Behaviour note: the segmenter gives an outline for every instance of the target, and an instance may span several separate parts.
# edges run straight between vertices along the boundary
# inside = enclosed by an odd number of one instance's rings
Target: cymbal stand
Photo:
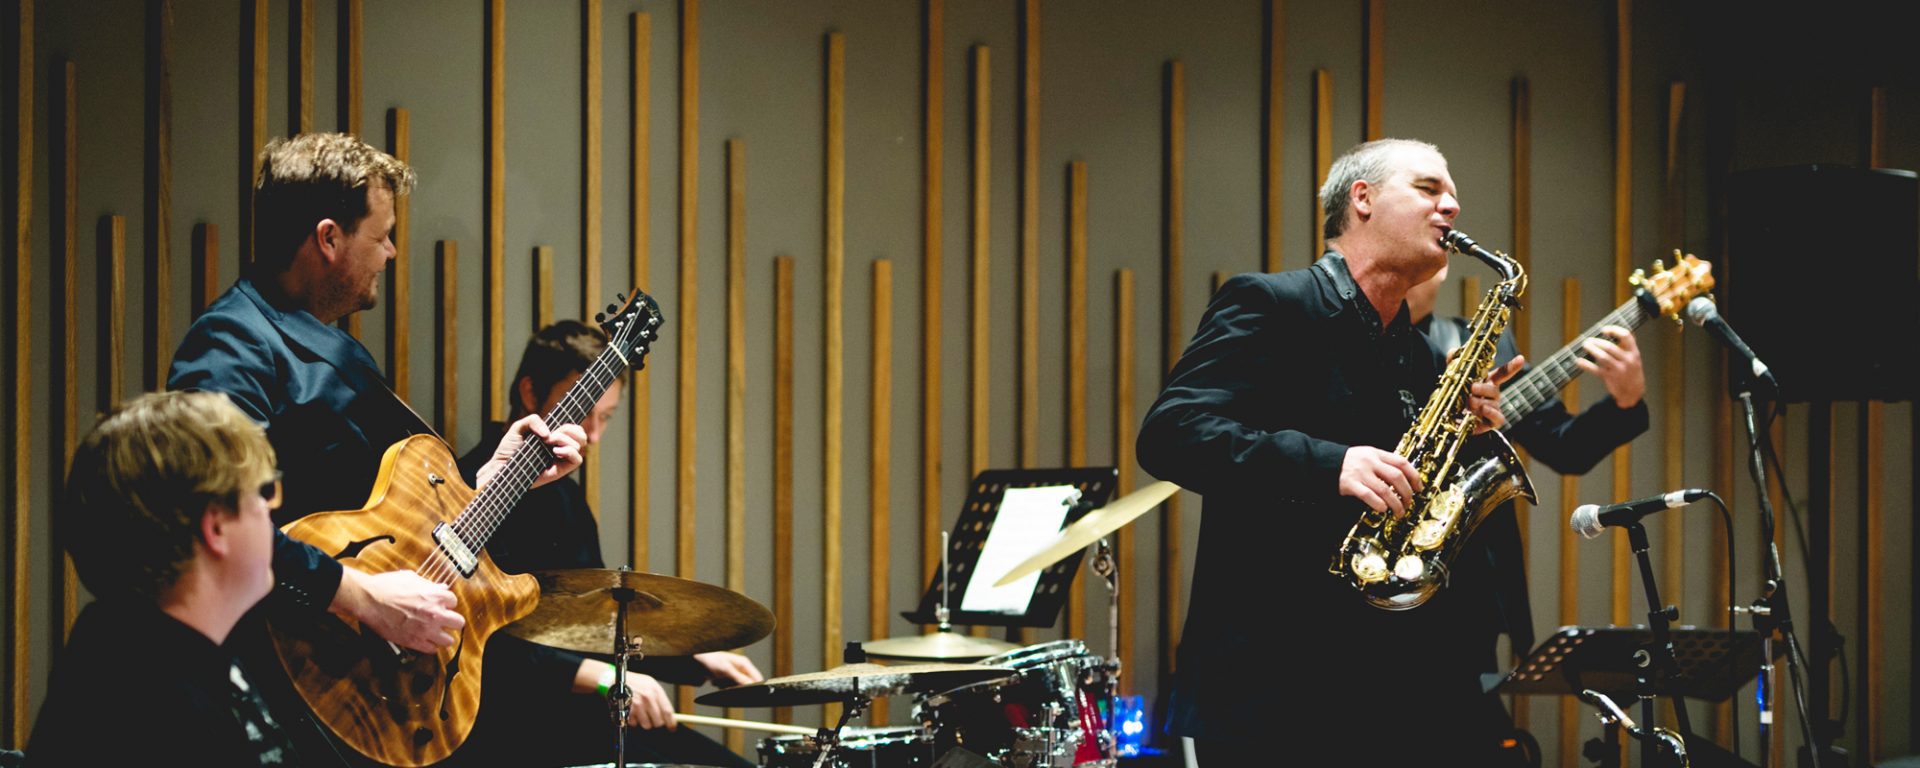
[[[850,694],[834,728],[820,728],[815,738],[819,749],[812,768],[823,768],[840,742],[840,735],[849,722],[861,715],[872,704],[872,697],[859,691],[860,678],[853,678],[854,691]],[[848,664],[864,663],[868,660],[860,642],[848,642],[843,652],[843,661]]]
[[[638,636],[630,638],[625,634],[626,617],[629,604],[638,598],[638,591],[625,587],[616,587],[609,592],[617,602],[614,646],[615,672],[614,682],[608,692],[610,713],[616,724],[617,743],[615,766],[625,766],[625,733],[632,692],[627,683],[627,670],[630,658],[637,660],[645,655],[640,650],[642,638]]]
[[[941,535],[941,599],[935,610],[938,632],[943,633],[951,632],[949,600],[950,594],[950,574],[948,556],[950,533],[943,531]]]
[[[1119,671],[1120,658],[1118,645],[1119,629],[1119,605],[1120,595],[1118,566],[1109,538],[1103,537],[1096,542],[1094,556],[1088,560],[1089,568],[1104,581],[1109,591],[1108,627],[1110,663],[1115,671]]]

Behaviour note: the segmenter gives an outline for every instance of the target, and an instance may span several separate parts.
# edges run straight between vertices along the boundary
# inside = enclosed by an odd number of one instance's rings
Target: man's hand
[[[1338,486],[1341,495],[1355,498],[1376,512],[1390,510],[1397,518],[1405,514],[1407,501],[1425,486],[1413,465],[1404,458],[1394,453],[1366,446],[1355,446],[1348,449],[1343,460]]]
[[[1491,371],[1485,379],[1472,383],[1469,388],[1468,409],[1480,419],[1473,433],[1478,434],[1501,428],[1505,425],[1505,419],[1500,409],[1500,386],[1515,375],[1525,363],[1525,356],[1516,356],[1506,364]]]
[[[447,586],[426,579],[411,571],[396,571],[371,575],[347,566],[331,606],[333,611],[359,621],[390,642],[415,651],[430,653],[454,645],[458,631],[465,625],[464,617],[452,610],[458,600]]]
[[[664,728],[672,730],[677,726],[672,702],[659,682],[651,676],[630,671],[625,675],[630,694],[627,716],[627,724],[645,729]],[[612,665],[592,659],[584,659],[576,672],[573,690],[578,693],[588,693],[605,698],[615,678],[615,669]]]
[[[1625,409],[1637,405],[1644,395],[1646,386],[1641,358],[1635,338],[1628,329],[1614,324],[1602,327],[1600,335],[1588,339],[1582,344],[1586,358],[1576,358],[1575,363],[1582,371],[1597,375],[1618,407]]]
[[[692,657],[705,668],[711,680],[718,686],[727,687],[761,682],[765,678],[748,657],[740,654],[728,652],[712,652],[696,654]]]
[[[533,487],[538,487],[568,474],[582,463],[582,447],[586,442],[586,432],[577,424],[566,425],[556,429],[549,428],[541,417],[537,414],[524,417],[510,426],[490,459],[475,473],[479,488],[484,488],[497,473],[502,470],[521,445],[530,439],[542,441],[552,448],[554,463],[534,479]]]

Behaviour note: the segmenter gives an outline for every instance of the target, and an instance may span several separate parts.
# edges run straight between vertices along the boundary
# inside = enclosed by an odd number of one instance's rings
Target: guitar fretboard
[[[1636,296],[1584,331],[1570,343],[1530,368],[1528,372],[1502,388],[1501,409],[1507,423],[1511,424],[1531,413],[1557,394],[1566,384],[1582,373],[1575,361],[1589,357],[1583,347],[1585,341],[1599,335],[1602,328],[1608,325],[1617,325],[1632,331],[1652,317]]]

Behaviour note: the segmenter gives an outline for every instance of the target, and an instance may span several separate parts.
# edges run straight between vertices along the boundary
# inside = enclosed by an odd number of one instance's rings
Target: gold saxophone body
[[[1509,442],[1497,430],[1475,435],[1480,419],[1469,410],[1469,385],[1486,377],[1494,365],[1498,341],[1528,282],[1521,265],[1503,254],[1487,251],[1456,229],[1444,238],[1452,249],[1484,261],[1502,274],[1502,280],[1485,294],[1469,326],[1466,340],[1448,365],[1418,417],[1399,442],[1396,452],[1414,465],[1425,485],[1406,505],[1407,515],[1397,518],[1390,512],[1364,511],[1343,541],[1329,570],[1347,580],[1370,605],[1388,610],[1407,610],[1425,603],[1446,583],[1451,562],[1480,521],[1497,506],[1520,495],[1535,500],[1531,481]]]

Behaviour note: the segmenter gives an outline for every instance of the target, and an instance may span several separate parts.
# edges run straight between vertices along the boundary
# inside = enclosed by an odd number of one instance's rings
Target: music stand
[[[1653,691],[1643,691],[1639,681],[1649,673],[1635,664],[1636,653],[1654,640],[1649,627],[1589,627],[1564,626],[1543,640],[1518,666],[1487,689],[1495,694],[1552,695],[1578,695],[1583,688],[1632,698],[1643,693],[1659,696],[1679,696],[1723,702],[1756,677],[1761,665],[1760,637],[1755,631],[1675,627],[1670,630],[1680,675]]]
[[[1006,570],[974,577],[984,554],[997,555],[988,551],[989,541],[1002,512],[1009,490],[1072,487],[1079,495],[1068,509],[1058,528],[1065,527],[1108,502],[1117,486],[1117,469],[1110,467],[988,470],[975,477],[948,544],[948,566],[950,570],[948,619],[951,623],[1011,627],[1050,627],[1057,621],[1083,554],[1076,553],[1042,570],[1021,610],[971,610],[966,607],[973,590],[989,588]],[[921,624],[941,624],[942,574],[937,569],[916,610],[901,612],[910,621]],[[1008,568],[1025,559],[1024,555],[1012,558]],[[994,541],[996,547],[1008,546],[1006,542]]]

